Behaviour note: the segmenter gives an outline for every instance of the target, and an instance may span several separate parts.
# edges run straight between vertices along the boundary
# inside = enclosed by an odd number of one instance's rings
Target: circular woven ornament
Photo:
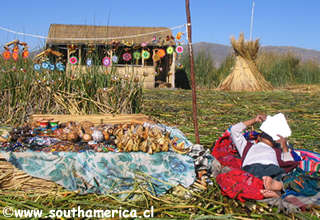
[[[107,56],[103,58],[102,61],[103,65],[107,67],[110,66],[111,62],[111,61],[110,57]]]
[[[126,53],[124,53],[122,57],[124,61],[130,61],[132,58],[131,54],[128,52]]]
[[[114,63],[118,63],[118,58],[119,60],[118,56],[114,56],[116,55],[112,56],[112,62]]]
[[[34,65],[33,64],[34,70],[39,71],[40,71],[41,67],[39,64],[35,64]]]
[[[7,50],[5,51],[4,51],[2,55],[5,60],[7,60],[11,58],[11,52]]]
[[[49,70],[53,71],[55,69],[55,65],[51,64],[49,64]]]
[[[143,49],[142,54],[143,59],[149,59],[150,57],[150,52],[145,50],[144,51]]]
[[[133,58],[137,60],[141,58],[141,53],[139,51],[135,51],[133,54]]]
[[[57,63],[56,64],[56,68],[60,71],[64,71],[65,69],[65,65],[63,63],[59,62]]]
[[[182,46],[178,46],[177,48],[176,46],[176,51],[178,54],[182,54],[184,49],[183,48]]]
[[[43,62],[41,65],[42,68],[44,69],[48,69],[49,67],[49,66],[48,62]]]
[[[171,55],[172,53],[173,55],[174,49],[172,46],[169,46],[166,51],[168,52],[166,53]]]
[[[78,58],[74,56],[73,56],[69,58],[69,63],[72,64],[77,64],[78,62]]]
[[[89,67],[92,66],[92,59],[90,58],[89,57],[86,61],[86,65]]]
[[[163,58],[166,54],[164,49],[160,49],[157,51],[157,55],[161,58]]]

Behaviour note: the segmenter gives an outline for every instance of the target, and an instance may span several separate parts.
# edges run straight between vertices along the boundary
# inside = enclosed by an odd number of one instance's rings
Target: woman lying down
[[[279,197],[283,188],[282,177],[295,168],[297,164],[288,149],[287,140],[284,136],[290,136],[291,132],[283,115],[280,112],[276,117],[278,120],[269,116],[263,115],[258,115],[254,118],[234,125],[231,128],[231,137],[241,157],[242,163],[242,169],[263,180],[264,186],[265,189],[261,190],[262,195],[266,198]],[[258,138],[257,143],[248,142],[243,135],[243,132],[247,127],[259,122],[264,122],[260,128],[263,132]],[[276,148],[276,143],[280,144],[281,148]],[[290,134],[288,135],[288,130]]]

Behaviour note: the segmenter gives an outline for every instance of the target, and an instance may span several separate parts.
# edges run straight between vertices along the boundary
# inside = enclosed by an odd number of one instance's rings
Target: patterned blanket
[[[106,153],[88,152],[80,153],[70,152],[58,152],[54,153],[36,152],[0,152],[7,160],[20,169],[32,176],[56,182],[69,190],[80,190],[81,193],[97,193],[102,194],[118,192],[126,190],[131,190],[136,183],[141,184],[151,192],[157,195],[163,194],[173,186],[180,184],[187,187],[195,181],[194,161],[189,156],[168,152],[157,153],[150,155],[142,152],[128,153],[118,153],[110,152]]]

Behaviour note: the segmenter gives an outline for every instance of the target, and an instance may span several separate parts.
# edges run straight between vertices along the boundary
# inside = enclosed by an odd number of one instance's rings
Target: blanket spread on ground
[[[217,181],[221,188],[223,194],[227,195],[232,198],[237,198],[244,202],[243,198],[252,199],[256,199],[259,197],[258,193],[262,185],[262,182],[256,187],[255,194],[252,193],[254,189],[252,189],[252,179],[249,184],[246,182],[248,178],[243,178],[235,184],[231,184],[224,181],[230,174],[234,180],[234,172],[241,167],[241,160],[231,139],[229,130],[226,130],[220,138],[215,143],[212,154],[223,166],[227,166],[231,168],[230,172],[219,174],[216,179],[222,181]],[[282,195],[282,197],[275,199],[270,199],[260,200],[270,204],[279,206],[279,208],[286,210],[290,212],[316,205],[316,206],[320,205],[320,192],[316,193],[311,196],[306,196],[292,190],[286,190],[286,193]],[[308,176],[308,172],[319,172],[320,162],[320,154],[306,150],[294,150],[295,154],[298,155],[299,165],[298,165]],[[244,137],[248,140],[254,140],[259,133],[253,131],[244,133]],[[251,188],[250,194],[244,190],[248,188]],[[240,190],[239,186],[243,186]],[[315,187],[316,191],[319,188]]]
[[[174,152],[165,152],[155,153],[151,155],[143,152],[132,152],[128,153],[124,152],[111,152],[103,153],[91,151],[77,152],[37,152],[33,151],[19,152],[10,152],[0,151],[7,161],[11,162],[15,166],[32,176],[56,182],[69,190],[78,190],[82,193],[96,193],[101,194],[121,192],[131,190],[138,186],[148,190],[154,195],[160,195],[164,193],[173,186],[180,184],[185,187],[189,186],[194,182],[196,177],[194,163],[193,159],[190,156],[178,154]],[[163,125],[156,125],[163,129],[170,131],[170,137],[176,137],[181,141],[185,142],[185,146],[189,147],[192,145],[179,129],[170,127]]]
[[[136,181],[144,183],[149,191],[157,195],[165,193],[170,188],[175,185],[180,184],[187,187],[193,183],[195,178],[194,164],[192,159],[189,156],[177,154],[173,152],[163,152],[150,155],[142,152],[128,153],[113,153],[115,152],[101,153],[89,151],[80,153],[72,152],[58,152],[54,153],[36,152],[0,152],[6,159],[18,168],[35,177],[53,181],[61,185],[69,190],[80,190],[81,193],[102,193],[100,194],[119,192],[132,189]]]

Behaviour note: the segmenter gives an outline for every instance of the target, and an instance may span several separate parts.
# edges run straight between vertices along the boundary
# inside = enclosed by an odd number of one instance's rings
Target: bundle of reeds
[[[222,90],[241,91],[263,91],[270,90],[273,88],[271,84],[265,80],[264,76],[260,73],[257,67],[255,62],[260,46],[259,39],[252,41],[244,41],[244,33],[241,33],[239,38],[237,41],[233,36],[231,39],[231,43],[233,47],[236,58],[235,66],[233,68],[232,72],[227,76],[225,80],[220,83],[218,89]]]

